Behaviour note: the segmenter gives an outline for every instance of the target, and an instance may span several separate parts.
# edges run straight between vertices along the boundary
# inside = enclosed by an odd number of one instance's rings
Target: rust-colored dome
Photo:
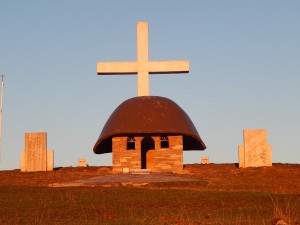
[[[105,125],[93,149],[96,154],[99,154],[112,152],[112,137],[117,136],[133,136],[150,134],[163,135],[183,135],[183,150],[204,150],[206,147],[199,135],[194,125],[191,120],[181,107],[168,98],[156,96],[139,96],[126,100],[117,107],[111,115]]]

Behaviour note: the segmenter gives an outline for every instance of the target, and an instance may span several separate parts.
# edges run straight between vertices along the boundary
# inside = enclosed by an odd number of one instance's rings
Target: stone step
[[[135,169],[134,171],[133,169],[131,173],[134,174],[150,174],[151,173],[151,169]]]

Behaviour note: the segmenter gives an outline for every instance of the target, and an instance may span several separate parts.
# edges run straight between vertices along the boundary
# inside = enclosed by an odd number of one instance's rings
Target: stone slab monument
[[[244,145],[239,145],[238,148],[239,168],[256,167],[272,166],[272,147],[267,142],[267,130],[265,129],[258,129],[254,130],[250,129],[245,129],[244,132]]]
[[[21,172],[25,172],[46,171],[53,171],[54,163],[54,151],[52,150],[47,150],[47,133],[45,132],[36,132],[34,133],[25,133],[25,150],[22,151],[21,156]]]

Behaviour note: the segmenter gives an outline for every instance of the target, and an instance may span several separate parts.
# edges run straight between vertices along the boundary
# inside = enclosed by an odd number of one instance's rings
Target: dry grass
[[[197,178],[199,182],[159,183],[137,188],[133,187],[82,187],[56,188],[46,187],[50,183],[78,179],[86,177],[103,175],[111,172],[110,168],[104,167],[76,168],[62,168],[53,172],[21,173],[17,171],[0,171],[0,224],[176,224],[253,225],[276,224],[280,219],[292,225],[300,224],[300,165],[289,165],[277,164],[270,168],[237,169],[233,164],[211,164],[209,165],[188,165],[184,168],[187,174],[182,176]]]

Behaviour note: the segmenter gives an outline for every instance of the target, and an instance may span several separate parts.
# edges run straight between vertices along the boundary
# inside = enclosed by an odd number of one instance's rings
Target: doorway
[[[141,169],[152,169],[153,171],[155,164],[155,158],[156,154],[155,147],[155,143],[153,139],[149,136],[145,137],[144,137],[141,143]]]

